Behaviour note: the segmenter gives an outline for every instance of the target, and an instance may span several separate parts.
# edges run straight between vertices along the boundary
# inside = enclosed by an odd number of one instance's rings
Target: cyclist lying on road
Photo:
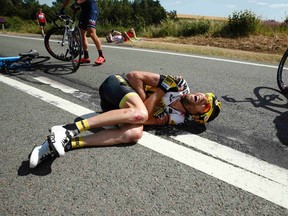
[[[122,33],[118,31],[114,30],[110,31],[106,37],[107,42],[110,43],[118,43],[130,41],[133,42],[137,40],[138,41],[142,39],[138,38],[137,37],[135,31],[133,28],[130,28],[127,32],[125,31]]]
[[[100,86],[99,91],[101,102],[101,107],[104,112],[98,115],[70,124],[55,126],[51,127],[51,141],[50,146],[47,141],[41,146],[35,147],[30,156],[30,167],[34,168],[51,152],[63,156],[67,150],[81,147],[102,146],[108,146],[127,143],[135,143],[142,137],[144,125],[174,125],[183,124],[188,121],[191,117],[197,122],[203,124],[216,118],[220,112],[221,104],[214,95],[213,93],[191,93],[188,85],[182,77],[178,76],[165,76],[149,72],[133,71],[125,75],[110,75]],[[103,130],[97,133],[86,136],[78,136],[81,132],[86,131],[92,128],[100,128],[106,126],[113,126],[118,124],[118,127]]]

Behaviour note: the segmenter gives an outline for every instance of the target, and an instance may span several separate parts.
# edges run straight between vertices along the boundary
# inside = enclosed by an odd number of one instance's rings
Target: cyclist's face
[[[194,114],[194,115],[198,114],[202,114],[208,111],[210,107],[210,105],[207,101],[207,99],[204,93],[196,92],[198,93],[190,93],[182,97],[182,103],[185,109],[188,113],[189,114]]]

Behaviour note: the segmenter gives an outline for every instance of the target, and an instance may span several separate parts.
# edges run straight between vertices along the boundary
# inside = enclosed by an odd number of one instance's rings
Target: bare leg
[[[135,94],[136,95],[131,95],[124,104],[122,109],[110,110],[112,111],[105,112],[99,115],[97,115],[87,119],[90,128],[99,128],[99,127],[115,125],[127,123],[130,124],[142,124],[147,121],[148,113],[147,115],[147,110],[143,102],[139,96]]]
[[[96,29],[94,28],[87,28],[87,32],[91,35],[90,36],[94,43],[98,51],[101,50],[102,50],[102,46],[100,41],[96,33]],[[88,47],[88,44],[87,45]]]
[[[136,142],[142,137],[143,131],[143,124],[147,121],[148,115],[147,110],[144,104],[139,96],[136,94],[130,96],[124,104],[122,109],[112,110],[92,117],[85,120],[90,128],[97,128],[105,126],[118,125],[119,127],[111,129],[105,129],[95,134],[83,137],[77,137],[71,140],[71,147],[76,148],[88,146],[106,146],[118,144],[123,143],[127,143]]]
[[[135,32],[134,28],[131,28],[130,30],[133,34],[134,38],[137,40],[136,32]]]
[[[109,146],[118,144],[123,143],[121,144],[128,143],[136,142],[142,137],[143,131],[143,126],[141,125],[133,125],[125,124],[118,128],[110,129],[103,130],[97,133],[93,134],[83,137],[83,143],[81,147],[88,147],[105,146]]]
[[[81,30],[82,41],[83,51],[88,51],[88,41],[86,35],[87,31],[83,29],[79,29]]]
[[[45,34],[44,33],[44,28],[45,27],[41,26],[41,31],[43,38]]]

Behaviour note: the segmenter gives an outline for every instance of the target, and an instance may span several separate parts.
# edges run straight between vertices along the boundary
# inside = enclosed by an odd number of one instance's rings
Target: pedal
[[[49,146],[50,150],[53,152],[54,156],[59,157],[59,155],[53,144],[52,144],[54,140],[54,135],[50,134],[52,135],[48,135],[47,138],[47,139]]]

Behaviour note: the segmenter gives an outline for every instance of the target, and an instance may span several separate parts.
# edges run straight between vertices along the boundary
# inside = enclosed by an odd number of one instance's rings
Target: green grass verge
[[[282,55],[253,52],[229,49],[213,47],[202,46],[182,44],[178,44],[163,42],[152,42],[144,40],[132,43],[133,42],[124,42],[126,43],[121,45],[131,46],[137,48],[144,48],[148,49],[161,50],[183,53],[207,56],[213,57],[224,58],[235,60],[239,60],[253,62],[269,64],[274,64],[278,65],[281,59]],[[102,39],[101,38],[102,44],[107,44],[106,40]]]

